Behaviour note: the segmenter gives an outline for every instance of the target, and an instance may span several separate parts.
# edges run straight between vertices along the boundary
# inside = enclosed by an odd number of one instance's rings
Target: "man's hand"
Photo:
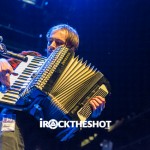
[[[90,99],[90,103],[93,109],[94,110],[95,110],[101,106],[102,105],[106,103],[105,98],[104,98],[100,96],[96,96],[96,97]]]
[[[94,118],[98,117],[101,113],[105,106],[106,101],[104,100],[106,99],[100,96],[96,96],[96,97],[90,99],[90,103],[93,109],[92,117]]]
[[[10,74],[12,74],[16,75],[17,74],[13,73],[13,69],[9,63],[8,63],[6,59],[0,59],[0,82],[8,88],[10,87]]]

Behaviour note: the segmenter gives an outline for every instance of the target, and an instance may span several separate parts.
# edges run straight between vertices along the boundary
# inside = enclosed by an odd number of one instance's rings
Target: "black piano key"
[[[25,83],[17,80],[13,83],[16,84],[22,84]]]
[[[22,86],[12,85],[11,88],[15,88],[20,89],[21,87]]]
[[[18,79],[26,81],[28,79],[26,78],[18,77]]]
[[[40,66],[37,64],[38,65],[34,64],[30,64],[26,67],[32,67],[36,68]]]
[[[16,99],[11,99],[8,97],[3,97],[2,100],[7,100],[15,102],[18,100]]]
[[[31,72],[22,72],[22,74],[31,75],[33,73]]]
[[[11,90],[19,92],[21,91],[21,88],[15,88],[11,86]]]
[[[29,78],[29,76],[21,75],[18,77],[23,78],[27,78],[25,79]]]
[[[13,85],[21,87],[22,86],[24,85],[22,84],[20,84],[15,82]]]
[[[19,95],[19,93],[20,92],[11,90],[10,92],[9,90],[9,93]]]
[[[38,61],[42,62],[43,61],[44,63],[45,59],[46,58],[38,57],[37,57],[33,59],[32,58],[31,62],[33,61],[37,61],[40,62]]]
[[[24,70],[24,72],[29,72],[30,73],[34,71],[35,70]]]
[[[8,99],[14,101],[16,101],[18,98],[12,96],[8,96],[6,95],[2,98],[4,99]]]
[[[31,72],[35,70],[34,69],[27,68],[23,71]]]

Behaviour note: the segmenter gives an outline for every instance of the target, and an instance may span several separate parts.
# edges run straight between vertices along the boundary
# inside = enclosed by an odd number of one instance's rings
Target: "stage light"
[[[24,2],[29,4],[36,5],[36,0],[21,0]]]
[[[46,0],[18,0],[24,3],[30,4],[34,6],[39,8],[43,8],[44,4],[45,6],[49,4],[48,3]]]

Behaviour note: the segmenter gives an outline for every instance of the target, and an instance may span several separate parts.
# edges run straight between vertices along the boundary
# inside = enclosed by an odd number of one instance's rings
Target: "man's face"
[[[63,30],[55,30],[57,31],[53,31],[47,39],[48,43],[47,44],[47,56],[48,56],[59,46],[67,44],[66,43],[67,36],[67,32]]]

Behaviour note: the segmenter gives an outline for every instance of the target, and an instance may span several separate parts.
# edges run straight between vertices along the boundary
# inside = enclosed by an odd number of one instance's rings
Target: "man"
[[[31,150],[37,149],[43,150],[47,149],[42,146],[37,146],[39,145],[38,141],[34,141],[35,135],[36,137],[35,133],[37,134],[37,131],[40,130],[37,124],[37,123],[38,122],[34,123],[33,118],[29,116],[26,114],[19,112],[14,112],[17,113],[17,118],[16,123],[17,123],[15,132],[8,133],[3,133],[2,146],[2,148],[4,148],[8,150],[18,150],[27,149],[25,150],[33,149]],[[47,44],[47,56],[49,56],[58,46],[62,46],[63,45],[74,51],[78,48],[79,44],[79,37],[77,31],[68,25],[64,24],[60,24],[51,28],[50,29],[46,35],[48,43]],[[14,71],[14,70],[20,62],[20,61],[13,59],[6,60],[4,59],[0,59],[0,82],[8,88],[10,87],[10,74],[16,75]],[[105,99],[100,96],[93,97],[95,98],[90,99],[90,103],[93,109],[93,114],[91,116],[96,117],[101,114],[100,113],[104,107],[105,101]],[[30,51],[31,52],[22,52],[23,55],[27,55],[27,54],[31,55],[40,56],[40,54],[39,53]],[[31,128],[32,131],[32,129],[33,123],[36,127],[36,130],[34,127],[35,132],[29,134],[28,136],[26,135],[28,130],[29,133]],[[43,137],[47,136],[47,134],[45,130],[41,130],[43,131],[40,131],[41,135],[39,133],[38,135],[42,137],[43,136]],[[33,147],[28,144],[31,143],[28,139],[32,140],[36,143]],[[30,121],[29,125],[25,126],[25,122],[23,125],[20,123],[24,121]],[[23,120],[24,117],[27,120]],[[26,132],[25,128],[28,128]],[[34,138],[31,138],[32,134]],[[47,143],[44,144],[47,145]],[[43,140],[42,138],[40,139]]]

